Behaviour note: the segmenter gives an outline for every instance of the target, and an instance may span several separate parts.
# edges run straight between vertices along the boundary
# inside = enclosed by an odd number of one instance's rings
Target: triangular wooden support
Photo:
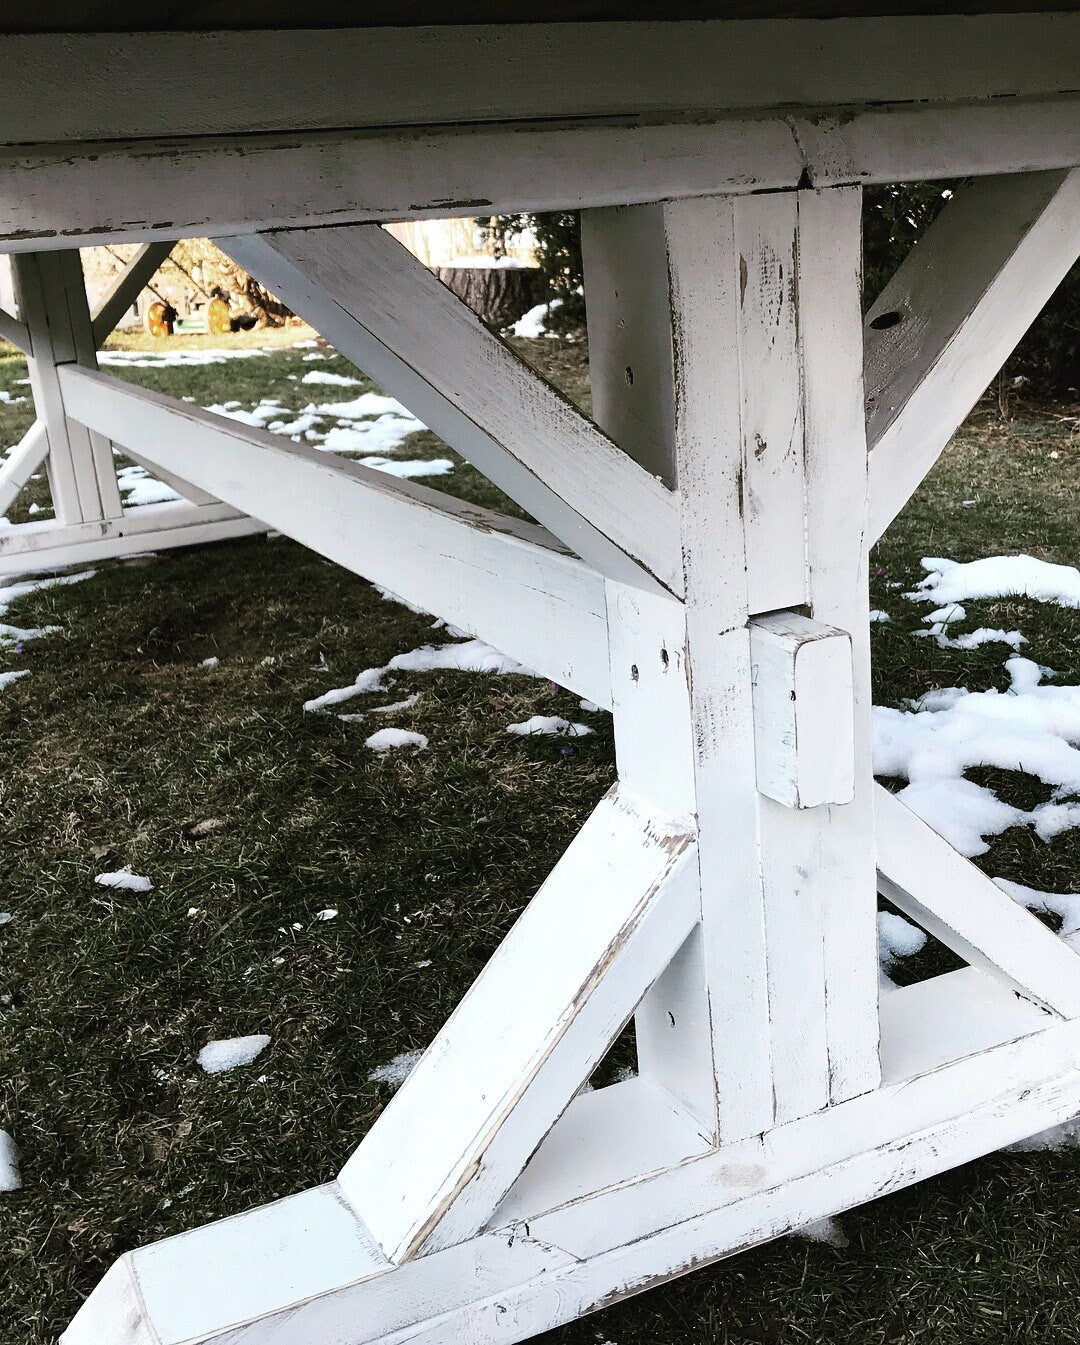
[[[599,804],[495,955],[341,1173],[340,1186],[388,1257],[397,1262],[459,1242],[481,1230],[532,1155],[683,943],[699,917],[693,833],[655,815],[625,791],[615,790]]]

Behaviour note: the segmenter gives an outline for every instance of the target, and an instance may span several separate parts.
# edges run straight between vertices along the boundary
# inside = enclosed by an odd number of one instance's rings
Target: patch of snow
[[[304,711],[315,712],[369,692],[386,690],[383,680],[390,672],[425,672],[443,670],[537,676],[521,664],[479,640],[473,639],[458,643],[450,643],[440,646],[426,646],[395,656],[383,667],[364,670],[352,685],[334,689],[304,703]]]
[[[334,908],[326,908],[316,912],[313,918],[316,922],[326,922],[334,920],[339,914],[338,910]]]
[[[596,713],[600,712],[601,707],[594,703],[586,699],[581,699],[579,702],[579,708],[586,712],[592,713]]]
[[[0,692],[15,681],[30,674],[30,669],[19,669],[2,672],[0,672]]]
[[[1080,1145],[1080,1115],[1008,1146],[1008,1152],[1032,1152],[1053,1150]]]
[[[544,303],[534,306],[509,327],[510,334],[517,337],[531,339],[552,335],[547,330],[547,321],[551,311],[562,305],[562,300],[556,298],[549,303]]]
[[[1025,554],[1011,556],[994,556],[967,563],[959,563],[943,558],[924,558],[921,563],[927,574],[914,592],[905,595],[915,601],[956,602],[971,599],[1012,597],[1026,597],[1071,608],[1080,608],[1080,571],[1075,567],[1050,563]]]
[[[174,489],[152,477],[146,469],[136,464],[119,469],[116,474],[118,486],[123,497],[124,507],[138,507],[175,501],[183,498]]]
[[[965,771],[977,765],[1032,774],[1062,795],[1080,793],[1080,752],[1072,744],[1080,741],[1080,686],[1041,686],[1043,670],[1031,660],[1015,656],[1005,662],[1011,684],[1009,692],[970,692],[964,687],[943,688],[926,694],[906,710],[874,707],[874,773],[910,781],[899,797],[968,857],[986,852],[985,838],[1015,825],[1032,825],[1044,838],[1080,823],[1080,803],[1045,803],[1028,813],[1001,802],[991,791],[963,778]]]
[[[14,918],[12,914],[8,912],[0,912],[0,926],[8,924],[12,922]]]
[[[398,728],[387,727],[377,731],[367,738],[364,745],[378,753],[386,753],[397,748],[409,746],[422,750],[426,749],[430,742],[424,734]]]
[[[249,1036],[211,1041],[201,1049],[197,1056],[197,1062],[206,1074],[219,1074],[251,1063],[270,1045],[271,1037],[265,1034],[254,1034]]]
[[[849,1244],[849,1240],[833,1217],[826,1217],[806,1224],[792,1230],[792,1236],[798,1237],[839,1248],[846,1248]]]
[[[270,348],[245,348],[231,349],[172,349],[156,351],[101,350],[97,356],[99,365],[154,368],[215,365],[237,360],[263,357],[275,352]]]
[[[354,421],[389,415],[414,423],[417,428],[426,428],[410,411],[394,398],[369,391],[348,402],[335,402],[305,407],[306,411],[337,419]]]
[[[869,612],[868,620],[872,624],[883,624],[891,622],[891,617],[887,612],[878,609],[874,609]]]
[[[551,735],[571,737],[580,737],[593,733],[592,727],[579,723],[574,723],[557,716],[544,716],[536,715],[525,721],[508,725],[506,729],[507,733],[519,736]]]
[[[18,1158],[18,1152],[11,1136],[5,1131],[0,1128],[0,1192],[10,1192],[20,1189],[22,1184],[19,1171]]]
[[[210,656],[200,662],[200,667],[211,669],[220,666],[220,658],[216,656]]]
[[[922,929],[900,916],[891,912],[879,911],[877,917],[879,950],[883,961],[887,960],[890,964],[899,958],[911,956],[920,951],[926,943],[927,935]]]
[[[129,865],[119,870],[99,874],[94,877],[94,883],[105,887],[144,893],[153,889],[153,883],[149,877],[134,873]]]
[[[313,370],[306,373],[300,381],[304,384],[315,384],[345,386],[356,386],[361,384],[363,380],[325,370]],[[315,358],[325,358],[320,355]]]
[[[423,1050],[414,1050],[399,1055],[371,1072],[368,1077],[369,1082],[373,1082],[387,1084],[394,1088],[400,1087],[416,1066],[423,1054]]]
[[[443,458],[424,460],[413,460],[403,461],[387,459],[380,456],[371,456],[358,459],[360,464],[399,478],[416,478],[448,474],[453,470],[454,465],[451,460]]]
[[[402,700],[389,704],[372,708],[372,713],[387,714],[393,713],[409,709],[419,701],[420,697],[420,692],[415,692]]]
[[[60,631],[62,627],[52,625],[38,628],[21,628],[0,622],[0,640],[23,642],[40,638],[53,633]]]
[[[1021,646],[1027,643],[1026,637],[1019,631],[1008,631],[998,628],[981,628],[953,637],[947,635],[944,628],[939,625],[928,631],[917,630],[911,633],[915,636],[933,637],[939,647],[945,649],[970,650],[988,643],[1002,643],[1018,651]]]
[[[56,586],[81,582],[92,577],[97,572],[92,569],[73,574],[55,575],[29,580],[21,580],[0,587],[0,616],[6,611],[13,601],[28,594]]]
[[[1055,893],[1039,891],[1010,880],[998,877],[992,881],[1016,901],[1033,911],[1058,916],[1061,921],[1060,933],[1062,937],[1080,932],[1080,893]]]

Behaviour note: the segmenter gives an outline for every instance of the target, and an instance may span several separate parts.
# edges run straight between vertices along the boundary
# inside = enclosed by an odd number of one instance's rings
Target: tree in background
[[[864,198],[864,298],[868,307],[916,241],[952,196],[952,187],[936,182],[867,187]],[[1008,362],[1001,381],[1003,388],[1019,376],[1034,393],[1045,396],[1075,395],[1080,385],[1080,262],[1070,272]],[[542,301],[561,300],[549,315],[548,329],[562,334],[580,332],[585,322],[579,218],[575,211],[550,214],[529,214],[494,218],[489,226],[497,248],[525,228],[533,233],[545,293]]]

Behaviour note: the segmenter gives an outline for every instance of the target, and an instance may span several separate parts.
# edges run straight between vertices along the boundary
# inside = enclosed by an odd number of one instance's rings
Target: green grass
[[[0,1119],[22,1148],[23,1190],[0,1196],[0,1342],[27,1345],[51,1343],[108,1264],[126,1249],[329,1179],[389,1096],[367,1077],[379,1064],[429,1041],[613,777],[610,723],[546,681],[453,674],[399,677],[384,702],[419,689],[418,705],[385,721],[428,734],[428,752],[378,759],[361,744],[375,726],[302,713],[303,701],[434,637],[429,619],[382,600],[367,584],[288,541],[258,538],[102,567],[93,579],[29,596],[12,613],[21,624],[56,622],[64,632],[0,656],[0,667],[32,670],[0,694],[0,814],[8,855],[1,907],[16,917],[0,930]],[[1012,1345],[1077,1342],[1077,1154],[997,1154],[843,1216],[845,1250],[784,1238],[551,1334],[557,1345],[662,1345],[690,1340],[719,1345]],[[978,412],[874,556],[873,604],[893,613],[893,625],[874,627],[876,701],[889,705],[938,685],[1003,686],[1001,647],[960,654],[908,636],[922,612],[899,596],[918,579],[920,555],[964,558],[1017,549],[1075,564],[1080,536],[1080,443],[1050,410],[1024,410],[1011,429]],[[314,366],[286,348],[259,361],[125,374],[134,381],[206,402],[280,395],[289,407],[331,398],[289,380]],[[1022,628],[1032,657],[1079,681],[1078,613],[1014,601],[968,605],[979,623]],[[1046,845],[1018,830],[994,840],[987,870],[1057,891],[1080,885],[1080,832]],[[253,1068],[204,1077],[193,1058],[207,1039],[263,1031],[274,1040]],[[561,739],[513,739],[504,727],[537,712],[590,720],[597,732],[564,755]],[[585,383],[581,348],[540,341],[520,346],[581,400]],[[155,880],[149,895],[102,890],[92,875],[128,863]],[[428,483],[497,507],[502,497],[470,468]],[[13,443],[28,423],[27,406],[0,406],[0,444]],[[1028,807],[1043,791],[1025,775],[993,782]],[[0,387],[19,394],[24,362],[0,352]],[[446,453],[432,435],[409,441],[409,457]],[[907,969],[909,977],[940,969],[933,949]],[[213,817],[223,825],[195,840],[192,825]],[[340,910],[332,923],[311,920],[324,907]]]

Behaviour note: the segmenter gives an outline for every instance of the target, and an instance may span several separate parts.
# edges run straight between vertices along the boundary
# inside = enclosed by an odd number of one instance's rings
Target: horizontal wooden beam
[[[650,589],[681,591],[682,571],[677,497],[612,443],[582,412],[524,362],[396,239],[377,225],[287,231],[221,240],[224,250],[377,382],[561,540],[608,578]]]
[[[100,347],[124,314],[136,301],[140,293],[172,251],[172,242],[167,241],[143,244],[114,279],[111,285],[101,297],[91,315],[94,342]]]
[[[67,365],[59,370],[68,414],[124,447],[132,446],[151,467],[159,466],[425,609],[482,638],[535,671],[604,706],[610,702],[604,593],[602,579],[541,529],[459,501],[447,495],[227,419],[188,404],[119,381],[105,374]]]
[[[0,148],[0,245],[12,251],[111,242],[222,235],[320,224],[615,206],[722,193],[793,188],[805,179],[818,186],[960,177],[1070,167],[1080,163],[1080,96],[1040,100],[1002,99],[975,105],[922,104],[811,117],[785,114],[737,116],[702,122],[521,123],[510,126],[439,127],[155,140],[89,145],[56,144]]]
[[[163,504],[141,504],[119,518],[93,519],[85,523],[62,523],[50,518],[0,529],[0,574],[23,574],[139,554],[149,551],[163,551],[175,546],[195,546],[266,532],[266,524],[237,512],[227,504],[206,504],[198,508],[184,500],[169,500]]]
[[[508,25],[179,33],[78,34],[6,36],[0,44],[0,122],[6,142],[18,143],[253,132],[672,113],[697,117],[718,110],[1047,96],[1074,89],[1080,61],[1080,15],[1061,13],[800,20]],[[221,69],[289,70],[273,100],[252,98],[244,81],[221,81]],[[87,75],[108,70],[108,79]]]
[[[0,530],[0,574],[26,573],[180,547],[206,544],[266,532],[266,525],[223,504],[196,507],[182,500],[142,506],[127,511],[122,517],[64,525],[54,519],[21,524]]]
[[[875,812],[879,890],[886,898],[970,964],[1006,984],[1041,1007],[1070,1019],[1080,1015],[1080,955],[993,883],[899,799],[879,785],[875,789]]]
[[[1080,169],[982,178],[961,190],[923,235],[865,316],[864,348],[868,446],[870,450],[868,528],[871,540],[877,539],[913,493],[1080,253],[1080,235],[1075,224],[1080,213]]]
[[[398,1267],[386,1260],[333,1183],[128,1253],[112,1267],[61,1340],[64,1345],[211,1345],[259,1345],[272,1334],[274,1345],[305,1345],[330,1337],[346,1345],[389,1345],[406,1337],[417,1345],[509,1345],[810,1222],[891,1192],[1065,1120],[1080,1110],[1080,1022],[1069,1022],[1011,1041],[784,1126],[762,1139],[747,1140],[576,1199],[543,1215],[527,1197],[541,1194],[521,1184],[523,1197],[489,1233]],[[618,1084],[600,1094],[590,1133],[577,1147],[586,1156],[611,1146],[613,1133],[634,1122],[633,1087]]]

